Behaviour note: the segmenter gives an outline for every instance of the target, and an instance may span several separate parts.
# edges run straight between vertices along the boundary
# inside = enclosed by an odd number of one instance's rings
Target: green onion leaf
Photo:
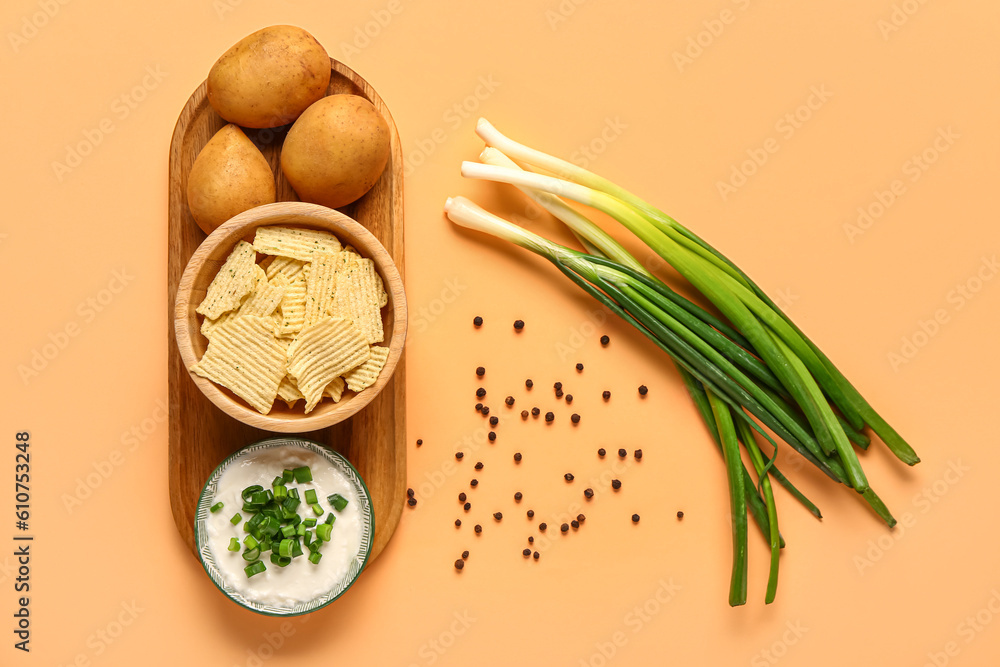
[[[318,552],[311,552],[308,558],[309,561],[314,564],[318,564],[322,558],[322,554]]]
[[[340,494],[335,493],[327,497],[328,501],[334,509],[338,511],[342,511],[348,504],[348,500],[341,496]]]
[[[224,503],[222,502],[218,502],[211,506],[210,511],[210,512],[215,513],[222,509],[224,507]]]
[[[245,567],[244,570],[248,578],[249,578],[257,574],[263,573],[265,571],[266,567],[263,562],[257,561]]]
[[[308,466],[296,467],[292,472],[296,483],[303,483],[310,482],[313,480],[310,468]]]
[[[232,537],[230,541],[228,548],[229,551],[238,551],[240,548],[240,544],[238,538]]]
[[[230,523],[235,526],[239,524],[242,519],[241,513],[237,513],[233,515],[234,516],[230,519]]]

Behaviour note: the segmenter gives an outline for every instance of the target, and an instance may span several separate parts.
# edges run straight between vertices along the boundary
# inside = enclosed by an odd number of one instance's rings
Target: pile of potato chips
[[[277,398],[292,406],[302,398],[306,415],[326,397],[340,402],[345,388],[357,393],[374,384],[387,359],[390,348],[376,344],[384,341],[381,309],[389,299],[372,260],[360,256],[352,247],[343,247],[335,235],[317,230],[272,226],[258,227],[253,245],[240,241],[214,278],[196,312],[205,316],[201,329],[209,342],[206,352],[192,371],[230,390],[264,415],[270,412]],[[258,253],[267,256],[259,265],[256,260]]]

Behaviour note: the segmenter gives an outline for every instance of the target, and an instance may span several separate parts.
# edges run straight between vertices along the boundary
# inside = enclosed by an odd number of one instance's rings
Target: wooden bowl
[[[281,202],[257,207],[233,217],[210,234],[194,253],[186,266],[178,286],[174,309],[174,333],[180,355],[191,379],[210,401],[228,415],[252,427],[285,433],[301,433],[331,426],[353,416],[372,400],[388,382],[402,354],[407,325],[406,299],[401,278],[389,254],[377,239],[358,222],[335,210],[319,205],[300,202]],[[310,414],[304,414],[301,401],[290,409],[279,399],[268,415],[263,415],[229,390],[193,373],[191,369],[207,350],[208,341],[200,332],[201,323],[195,309],[203,300],[208,286],[239,240],[252,241],[257,228],[270,225],[284,225],[328,231],[336,235],[344,245],[351,245],[364,257],[372,259],[388,293],[388,304],[382,310],[385,339],[390,350],[388,359],[375,384],[356,394],[346,390],[341,402],[322,400]]]

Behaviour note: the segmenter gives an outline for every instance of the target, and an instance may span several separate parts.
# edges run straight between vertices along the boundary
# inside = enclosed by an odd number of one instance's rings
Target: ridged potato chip
[[[280,325],[278,330],[279,336],[293,336],[301,330],[305,321],[307,280],[310,272],[309,266],[307,264],[304,269],[287,287],[279,307],[280,311]]]
[[[307,262],[311,261],[315,254],[321,252],[329,253],[340,251],[342,246],[336,236],[327,232],[308,229],[304,229],[275,226],[266,226],[257,228],[253,246],[259,253],[292,258]]]
[[[342,253],[317,253],[309,264],[309,270],[305,295],[305,310],[303,326],[310,326],[326,316],[328,309],[332,302],[336,287],[336,278],[339,268],[343,263],[341,257]]]
[[[305,413],[309,413],[320,402],[324,391],[335,378],[364,363],[370,357],[369,346],[361,333],[349,322],[339,318],[327,317],[303,329],[287,349],[288,373],[295,381],[306,400]]]
[[[389,356],[389,348],[382,346],[371,346],[369,359],[354,369],[344,374],[344,378],[348,388],[355,392],[359,392],[375,383]]]
[[[306,264],[306,262],[296,259],[288,257],[276,256],[271,256],[272,261],[266,266],[266,276],[271,281],[276,275],[281,274],[285,275],[290,281],[298,276]]]
[[[255,289],[243,303],[237,312],[241,316],[269,316],[273,314],[281,302],[284,294],[289,284],[288,278],[282,274],[277,274],[275,279],[269,282],[266,277],[259,281]]]
[[[277,392],[277,397],[286,403],[291,409],[297,401],[304,399],[304,397],[293,380],[286,374],[279,385]]]
[[[370,344],[384,342],[384,334],[380,304],[381,298],[376,280],[377,274],[374,269],[374,261],[367,259],[359,259],[338,273],[336,292],[333,303],[329,311],[331,315],[350,321],[360,330]]]
[[[237,316],[216,328],[205,353],[199,362],[192,367],[193,372],[229,389],[262,414],[268,414],[272,408],[279,386],[287,371],[287,358],[284,348],[276,339],[273,332],[273,319],[254,316]]]
[[[344,379],[341,377],[335,377],[324,391],[324,395],[332,398],[335,403],[341,400],[346,385]]]
[[[253,289],[257,276],[256,255],[253,246],[241,240],[236,246],[216,275],[206,292],[206,296],[196,309],[196,312],[212,319],[218,319],[223,313],[239,308],[243,298]]]

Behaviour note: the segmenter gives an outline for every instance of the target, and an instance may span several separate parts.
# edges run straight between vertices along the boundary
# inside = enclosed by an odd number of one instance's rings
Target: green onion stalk
[[[911,465],[920,459],[874,412],[822,354],[734,264],[668,217],[617,186],[588,171],[505,138],[483,119],[476,131],[489,144],[480,157],[484,163],[463,162],[462,173],[467,177],[513,184],[568,226],[587,251],[583,253],[554,243],[487,212],[461,196],[448,199],[444,210],[455,224],[491,234],[545,257],[582,289],[640,331],[672,358],[724,458],[729,484],[734,532],[734,558],[730,604],[743,604],[746,596],[746,513],[752,517],[771,547],[771,568],[765,601],[772,602],[776,591],[779,550],[785,545],[777,526],[772,478],[818,518],[822,514],[774,465],[777,446],[762,424],[831,478],[856,490],[891,527],[896,521],[869,485],[852,444],[864,449],[871,442],[862,429],[867,423],[900,458]],[[635,234],[701,292],[723,314],[723,320],[673,291],[644,267],[612,237],[567,202],[564,198],[605,212]],[[756,483],[737,453],[742,444],[755,471]],[[756,443],[755,432],[770,443],[774,453],[765,456]],[[512,158],[555,175],[539,174],[520,167]]]

